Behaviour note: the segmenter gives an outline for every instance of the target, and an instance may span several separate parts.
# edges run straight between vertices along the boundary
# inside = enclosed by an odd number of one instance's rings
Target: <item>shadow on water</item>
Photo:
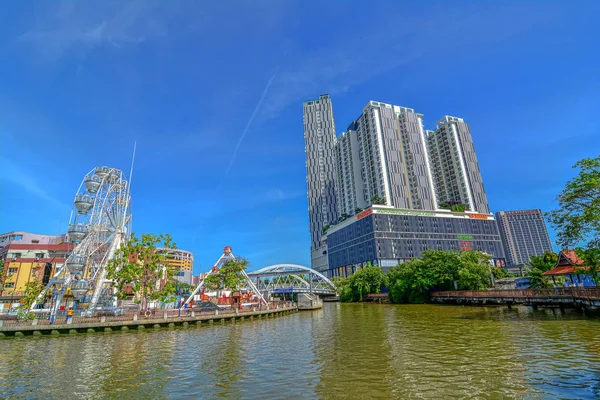
[[[595,322],[600,324],[600,310],[587,310],[585,313],[579,310],[567,308],[562,310],[557,307],[540,308],[536,309],[528,306],[520,306],[509,309],[505,306],[448,306],[440,305],[441,308],[449,307],[461,309],[465,311],[456,318],[467,319],[474,319],[503,321],[510,320],[514,321],[537,320],[550,320],[571,321],[584,320],[593,323]]]

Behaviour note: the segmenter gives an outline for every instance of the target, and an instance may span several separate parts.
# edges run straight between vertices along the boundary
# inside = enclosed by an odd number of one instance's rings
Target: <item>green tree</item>
[[[1,292],[4,288],[5,275],[4,272],[4,260],[0,260],[0,290]]]
[[[510,278],[514,277],[513,275],[509,274],[506,270],[506,269],[499,267],[493,267],[491,268],[494,279]]]
[[[340,298],[340,301],[344,302],[348,302],[355,301],[353,296],[352,289],[349,284],[348,278],[334,277],[332,280],[336,288],[336,290]]]
[[[356,207],[354,211],[354,214],[357,214],[363,211],[364,210],[358,207]]]
[[[179,292],[183,294],[187,293],[191,293],[195,288],[194,286],[189,284],[185,282],[181,282],[176,280],[174,280],[174,284],[179,288]]]
[[[380,293],[381,287],[387,283],[386,277],[382,270],[379,266],[373,266],[369,264],[365,267],[360,269],[350,277],[350,285],[353,291],[358,294],[358,301],[363,301],[363,296],[369,293]]]
[[[35,318],[35,315],[29,311],[34,302],[43,290],[45,286],[42,281],[34,280],[27,283],[25,287],[24,293],[24,297],[20,301],[20,305],[18,308],[18,312],[19,318],[27,319],[31,319]]]
[[[460,289],[469,290],[482,290],[490,286],[489,271],[489,255],[478,251],[454,251],[426,250],[422,255],[421,259],[416,259],[399,265],[391,269],[387,276],[390,301],[394,303],[423,303],[428,301],[430,292],[441,290],[452,290],[455,286]]]
[[[460,253],[459,252],[460,265],[458,273],[459,277],[458,282],[459,289],[464,290],[483,290],[489,287],[491,283],[490,278],[490,256],[482,252],[474,251],[465,251]]]
[[[547,251],[541,256],[531,256],[527,266],[532,269],[538,269],[543,272],[548,271],[556,266],[558,260],[558,256],[555,252]]]
[[[237,258],[234,260],[229,260],[225,262],[218,272],[208,275],[204,282],[205,286],[210,290],[219,291],[227,288],[233,292],[239,291],[246,283],[246,278],[242,273],[249,264],[248,260],[241,258]]]
[[[131,293],[134,297],[134,301],[142,305],[142,309],[146,308],[149,300],[168,301],[175,292],[176,286],[172,278],[175,273],[174,269],[167,265],[167,260],[171,257],[168,252],[156,251],[160,248],[176,249],[176,245],[169,234],[160,235],[142,234],[140,239],[133,234],[125,245],[121,246],[113,259],[109,260],[107,267],[107,275],[114,283],[117,290],[117,298],[125,299]]]
[[[392,268],[388,274],[388,292],[389,298],[392,303],[425,303],[429,298],[429,294],[430,289],[436,286],[438,282],[437,272],[433,269],[428,267],[426,262],[421,259],[415,259]]]
[[[465,212],[467,208],[468,207],[464,204],[456,204],[451,206],[451,211],[454,212]]]
[[[386,203],[386,199],[382,197],[378,196],[374,196],[369,200],[371,200],[371,204],[376,205],[385,205]]]
[[[450,202],[444,201],[439,203],[438,206],[441,209],[446,209],[450,210],[452,208],[452,204]]]
[[[581,160],[572,167],[580,169],[578,175],[567,183],[564,189],[557,197],[559,208],[546,214],[549,221],[557,232],[557,243],[564,248],[568,248],[580,244],[589,249],[600,248],[600,156]]]
[[[374,266],[369,263],[348,278],[335,278],[336,289],[337,289],[341,301],[364,301],[364,296],[370,293],[381,293],[381,287],[387,285],[387,279],[381,268],[378,266]]]
[[[550,278],[543,275],[543,273],[548,271],[556,265],[558,258],[557,254],[549,251],[547,251],[541,256],[531,256],[529,261],[527,264],[528,270],[525,277],[529,278],[531,288],[535,289],[552,287]]]

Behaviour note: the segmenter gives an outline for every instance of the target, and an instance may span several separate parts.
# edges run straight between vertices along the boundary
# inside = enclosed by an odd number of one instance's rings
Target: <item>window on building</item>
[[[36,253],[35,256],[37,258],[44,258],[44,253]]]
[[[7,288],[13,288],[15,287],[15,283],[13,282],[9,282],[5,283],[4,287]]]
[[[8,268],[8,271],[7,272],[9,276],[12,275],[18,271],[18,268],[12,267],[13,268]]]

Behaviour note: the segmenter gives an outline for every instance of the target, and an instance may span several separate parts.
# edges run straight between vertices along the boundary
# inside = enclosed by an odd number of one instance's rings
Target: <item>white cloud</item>
[[[39,19],[32,27],[20,36],[19,40],[30,44],[46,56],[50,58],[57,58],[74,49],[81,47],[85,50],[101,45],[109,45],[120,48],[128,44],[134,44],[144,41],[147,37],[165,36],[167,32],[163,17],[170,15],[156,3],[151,1],[136,0],[127,3],[117,2],[108,2],[96,3],[92,6],[86,2],[65,2],[45,4],[39,7],[50,6],[50,9],[39,10],[45,16]]]

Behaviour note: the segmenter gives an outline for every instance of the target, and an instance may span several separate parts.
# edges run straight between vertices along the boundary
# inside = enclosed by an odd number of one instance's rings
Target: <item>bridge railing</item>
[[[540,289],[508,289],[498,290],[476,291],[442,291],[434,292],[430,295],[434,298],[529,298],[552,297],[568,297],[581,298],[600,299],[600,287],[592,288],[562,288]]]

